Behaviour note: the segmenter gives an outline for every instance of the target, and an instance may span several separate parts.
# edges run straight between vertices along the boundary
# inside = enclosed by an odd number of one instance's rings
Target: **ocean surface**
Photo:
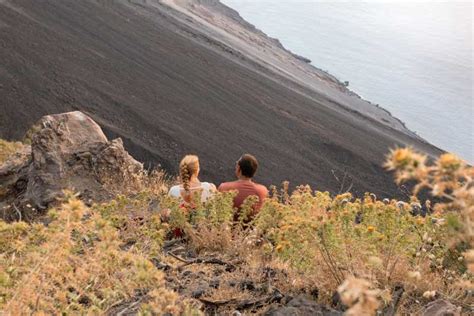
[[[312,64],[334,75],[342,81],[349,81],[349,88],[368,100],[381,106],[406,123],[407,127],[438,147],[455,153],[473,164],[474,160],[473,60],[473,2],[393,1],[350,2],[309,0],[222,0],[222,2],[238,11],[242,17],[272,37],[278,38],[285,47],[312,60]]]

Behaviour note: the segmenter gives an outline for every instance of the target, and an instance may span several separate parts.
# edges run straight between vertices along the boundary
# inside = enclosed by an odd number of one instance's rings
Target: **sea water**
[[[349,81],[349,88],[368,100],[381,106],[406,123],[407,127],[438,147],[455,153],[472,163],[474,159],[473,64],[473,19],[473,2],[445,1],[376,1],[362,2],[358,1],[284,0],[223,0],[222,2],[238,11],[245,19],[269,35],[278,39],[289,49],[312,60],[312,64],[334,75],[342,81]]]

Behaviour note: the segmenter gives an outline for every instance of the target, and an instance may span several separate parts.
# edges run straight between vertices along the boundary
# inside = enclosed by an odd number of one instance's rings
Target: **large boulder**
[[[44,116],[33,126],[28,135],[31,140],[31,148],[27,147],[0,166],[0,206],[4,211],[2,216],[6,219],[13,219],[25,214],[32,214],[31,210],[40,213],[62,196],[65,188],[78,193],[86,199],[99,200],[111,196],[113,184],[121,185],[143,171],[143,165],[132,158],[124,148],[121,139],[109,141],[98,124],[82,112],[77,111],[67,113]]]

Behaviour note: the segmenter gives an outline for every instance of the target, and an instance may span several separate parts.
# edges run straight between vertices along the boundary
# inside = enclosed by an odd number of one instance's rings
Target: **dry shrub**
[[[221,251],[229,248],[232,243],[232,237],[233,216],[234,212],[233,207],[233,193],[220,193],[214,195],[210,200],[205,203],[187,203],[181,202],[172,197],[166,196],[161,201],[161,207],[170,211],[169,228],[171,232],[179,232],[185,235],[190,241],[190,245],[198,252],[206,250],[211,251]],[[195,202],[199,198],[193,198]]]
[[[167,193],[170,186],[171,180],[164,171],[158,169],[146,170],[142,169],[137,171],[134,165],[127,168],[127,167],[117,170],[120,172],[110,172],[110,171],[100,174],[100,178],[102,183],[107,190],[116,194],[131,196],[138,194],[148,194],[151,196],[160,196]]]
[[[433,164],[428,164],[426,156],[415,152],[409,148],[392,150],[387,158],[386,167],[395,172],[395,178],[398,183],[414,180],[418,183],[414,189],[414,195],[418,194],[421,189],[427,189],[436,197],[440,198],[445,202],[436,204],[433,209],[436,215],[455,215],[460,217],[458,222],[452,223],[456,225],[456,232],[450,240],[452,245],[458,244],[462,244],[466,247],[465,256],[467,267],[471,273],[474,273],[474,255],[473,251],[474,245],[474,168],[466,163],[458,157],[450,153],[446,153],[442,155]],[[448,217],[452,221],[456,220],[450,217]]]
[[[352,276],[369,281],[384,294],[380,299],[386,304],[390,301],[390,292],[401,283],[406,291],[402,301],[401,311],[409,313],[420,312],[421,305],[412,303],[428,300],[440,296],[466,307],[471,297],[465,286],[473,278],[466,268],[470,266],[470,251],[466,251],[466,260],[461,257],[467,241],[472,239],[472,195],[474,189],[472,183],[472,168],[451,156],[443,156],[431,167],[425,166],[426,158],[415,153],[412,158],[418,161],[414,164],[402,164],[409,167],[409,175],[398,168],[397,181],[418,180],[421,184],[415,187],[415,194],[423,187],[433,188],[436,194],[449,199],[448,203],[435,204],[433,212],[429,210],[425,217],[415,213],[422,210],[415,196],[410,203],[393,200],[378,201],[375,195],[367,194],[363,199],[355,199],[347,193],[332,198],[328,192],[314,192],[307,186],[300,187],[290,195],[284,188],[282,193],[273,189],[274,195],[264,206],[254,223],[256,228],[266,241],[263,250],[289,263],[292,269],[305,273],[305,277],[319,286],[321,296],[328,301],[337,288]],[[408,152],[404,150],[398,159],[405,160]],[[458,236],[454,243],[453,236]]]
[[[142,253],[152,257],[159,255],[161,253],[161,249],[166,233],[166,227],[162,224],[159,211],[155,201],[156,197],[150,196],[147,192],[142,194],[136,195],[132,198],[120,195],[115,199],[109,202],[93,206],[93,209],[100,214],[102,218],[108,221],[116,229],[123,244],[122,247],[134,252]]]
[[[397,182],[418,180],[414,194],[426,187],[445,202],[432,205],[426,202],[427,215],[419,216],[420,202],[414,197],[411,201],[379,200],[372,193],[356,199],[348,193],[335,196],[303,186],[290,193],[286,183],[280,191],[275,188],[258,215],[253,218],[253,199],[248,200],[234,223],[233,193],[219,193],[205,203],[183,203],[167,195],[169,181],[162,172],[130,174],[120,183],[111,183],[121,195],[109,202],[88,208],[70,194],[62,206],[49,212],[52,219],[50,224],[0,223],[0,308],[8,314],[35,313],[104,313],[121,303],[141,299],[141,311],[146,314],[169,312],[175,314],[196,312],[192,307],[178,300],[177,295],[165,288],[162,275],[150,262],[151,258],[167,259],[161,249],[165,238],[181,237],[187,244],[187,248],[202,257],[216,256],[235,265],[237,270],[222,275],[222,279],[249,279],[268,287],[268,292],[275,288],[287,294],[312,293],[317,286],[320,302],[329,303],[335,291],[339,289],[342,301],[350,307],[348,314],[372,314],[390,304],[392,292],[400,283],[405,289],[398,312],[405,314],[420,313],[423,305],[436,298],[443,298],[466,308],[472,298],[466,288],[472,286],[474,261],[473,242],[473,207],[474,203],[473,168],[448,153],[429,165],[427,158],[408,149],[400,149],[392,152],[388,158],[387,167],[394,170]],[[234,288],[224,287],[209,294],[213,300],[250,299],[251,293],[240,293]],[[166,209],[169,213],[169,222],[162,223],[159,216]]]
[[[345,314],[349,316],[366,315],[374,315],[376,312],[380,304],[378,298],[380,291],[376,289],[371,289],[372,285],[366,280],[353,277],[349,277],[338,287],[338,291],[341,297],[341,301],[349,308]]]
[[[400,282],[410,286],[430,289],[434,282],[422,284],[419,280],[410,279],[408,275],[410,271],[419,271],[427,278],[439,280],[439,286],[444,287],[441,272],[445,267],[440,264],[447,251],[444,240],[449,232],[449,226],[436,224],[431,218],[413,217],[408,211],[397,206],[396,201],[386,204],[380,201],[375,201],[369,196],[362,200],[354,199],[347,194],[331,198],[328,193],[318,192],[314,193],[306,188],[295,191],[288,199],[286,203],[281,203],[276,196],[266,203],[255,222],[256,227],[267,241],[264,250],[290,263],[294,269],[304,272],[306,276],[323,289],[321,293],[329,299],[338,286],[350,275],[370,280],[380,289],[390,289]]]
[[[10,142],[0,139],[0,165],[13,155],[18,152],[25,146],[23,143],[19,142]]]
[[[282,190],[272,189],[272,197],[266,201],[258,216],[248,223],[252,201],[248,202],[239,216],[240,222],[232,224],[231,196],[219,194],[209,203],[201,205],[187,205],[171,199],[165,203],[171,210],[170,228],[181,228],[189,240],[189,245],[199,252],[218,251],[229,256],[238,258],[244,263],[242,268],[246,274],[256,276],[263,270],[273,266],[281,266],[283,271],[273,283],[282,290],[292,293],[300,291],[311,292],[317,285],[321,300],[329,303],[335,291],[343,284],[363,284],[366,290],[358,292],[371,294],[363,299],[366,303],[354,307],[355,313],[361,309],[374,311],[390,304],[392,291],[401,284],[405,290],[400,309],[404,313],[420,313],[424,303],[440,296],[466,308],[470,298],[465,286],[473,277],[468,271],[470,251],[466,253],[466,261],[462,256],[464,248],[453,242],[453,237],[466,230],[460,226],[470,225],[462,208],[469,204],[471,185],[465,182],[472,169],[460,163],[463,171],[455,177],[447,178],[446,172],[432,179],[437,183],[436,189],[447,188],[454,195],[448,204],[427,204],[427,214],[420,216],[420,202],[414,197],[408,202],[384,199],[380,202],[374,194],[368,194],[359,199],[347,193],[333,197],[327,192],[314,191],[308,186],[300,186],[292,193],[288,193],[288,185],[284,184]],[[459,169],[446,166],[448,158],[442,156],[433,168],[442,168],[455,171]],[[423,156],[414,154],[421,168],[426,160]],[[400,172],[396,180],[414,180]],[[464,242],[469,232],[468,228],[466,234],[461,234]],[[422,187],[417,185],[415,193]],[[454,164],[451,158],[449,164]]]
[[[424,293],[424,298],[432,298],[439,294],[453,301],[462,304],[467,296],[472,304],[472,295],[474,288],[473,278],[474,270],[474,168],[455,155],[450,153],[443,154],[435,161],[429,161],[427,156],[416,152],[409,148],[399,148],[391,151],[387,158],[386,167],[394,172],[396,182],[401,183],[415,180],[417,184],[412,192],[415,196],[422,190],[427,190],[435,197],[443,201],[432,208],[434,215],[439,218],[444,217],[448,224],[453,228],[444,240],[450,249],[448,255],[444,259],[443,263],[450,263],[451,267],[456,266],[452,263],[457,261],[457,269],[444,269],[443,275],[451,285],[450,291],[428,291]],[[458,255],[461,251],[463,256]],[[426,205],[431,208],[430,203]]]
[[[88,314],[103,314],[118,304],[139,299],[147,304],[142,307],[155,314],[171,313],[180,315],[187,307],[180,303],[176,294],[165,289],[162,273],[148,260],[148,254],[143,252],[147,247],[130,250],[123,249],[124,241],[114,219],[106,213],[88,208],[72,195],[68,193],[68,199],[57,209],[50,210],[51,222],[46,226],[39,224],[28,224],[20,222],[9,224],[0,222],[0,234],[2,253],[0,259],[0,308],[6,314],[14,315],[31,314],[57,314],[61,313]]]

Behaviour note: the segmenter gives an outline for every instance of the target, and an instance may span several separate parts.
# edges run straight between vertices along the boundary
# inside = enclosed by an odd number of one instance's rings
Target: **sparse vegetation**
[[[275,188],[259,214],[248,224],[251,200],[243,210],[238,223],[233,223],[232,193],[217,194],[205,204],[182,204],[166,195],[167,182],[162,173],[138,175],[113,201],[86,207],[71,191],[56,208],[49,209],[49,223],[0,222],[0,309],[6,314],[95,314],[132,311],[147,315],[173,314],[196,315],[211,308],[220,312],[236,310],[264,312],[269,304],[280,301],[281,297],[303,293],[313,295],[322,304],[331,305],[334,293],[339,291],[341,304],[346,305],[348,315],[374,314],[391,306],[402,314],[419,314],[425,304],[436,298],[443,298],[468,311],[471,300],[474,263],[473,246],[474,170],[452,154],[443,155],[435,162],[429,165],[427,158],[408,149],[396,149],[387,157],[387,167],[395,172],[396,181],[418,181],[414,193],[426,188],[442,200],[437,203],[426,203],[425,216],[413,215],[413,210],[425,203],[413,197],[411,201],[379,200],[372,193],[358,199],[347,193],[332,197],[329,193],[314,191],[308,186],[300,186],[293,192],[288,192],[286,184],[280,192]],[[219,282],[204,289],[203,293],[187,290],[198,284],[214,282],[217,274]],[[164,209],[170,210],[170,220],[164,224],[159,216]],[[193,281],[184,276],[186,271],[201,278]],[[397,289],[403,288],[405,294],[396,296]],[[179,247],[173,248],[175,240]]]
[[[24,145],[20,142],[10,142],[0,139],[0,164],[4,163],[9,157],[19,151]]]
[[[12,315],[35,314],[56,314],[60,312],[76,314],[89,313],[101,314],[109,311],[127,302],[143,302],[142,311],[152,310],[157,314],[168,312],[179,314],[186,310],[186,305],[180,302],[176,294],[165,289],[162,273],[154,267],[149,258],[154,249],[155,244],[161,244],[163,231],[154,225],[156,218],[148,216],[142,229],[136,229],[134,236],[137,240],[137,246],[124,252],[123,247],[128,241],[128,231],[118,227],[123,224],[109,214],[106,208],[92,209],[87,207],[79,200],[70,194],[67,199],[59,208],[50,210],[51,223],[46,226],[42,224],[28,224],[20,222],[10,224],[2,223],[0,229],[2,250],[0,274],[0,298],[3,311]]]

